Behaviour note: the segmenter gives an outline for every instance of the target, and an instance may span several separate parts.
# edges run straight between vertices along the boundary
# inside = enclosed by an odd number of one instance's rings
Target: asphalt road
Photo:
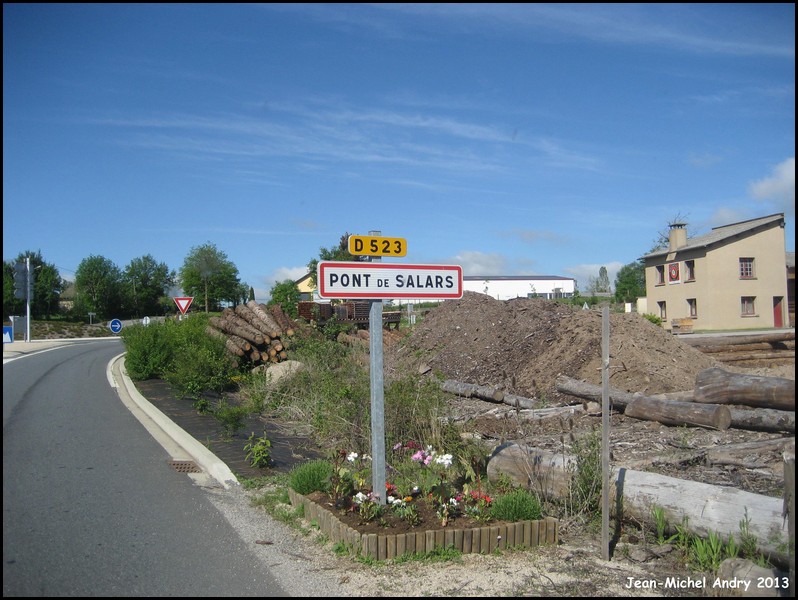
[[[223,488],[205,488],[167,464],[171,456],[133,416],[109,382],[108,364],[125,349],[119,339],[70,343],[14,343],[3,346],[25,345],[25,349],[4,348],[3,392],[3,596],[266,596],[289,595],[285,586],[278,583],[252,546],[219,507],[230,500],[213,496],[225,492]]]

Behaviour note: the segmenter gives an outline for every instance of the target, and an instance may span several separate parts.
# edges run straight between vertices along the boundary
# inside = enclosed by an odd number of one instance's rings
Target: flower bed
[[[509,523],[490,523],[479,527],[460,528],[455,526],[398,533],[362,533],[355,528],[345,523],[332,511],[306,496],[289,489],[289,496],[293,507],[303,506],[306,520],[317,522],[321,531],[334,543],[342,542],[350,548],[352,553],[377,560],[388,560],[407,554],[424,554],[440,548],[453,548],[464,553],[490,553],[498,549],[535,546],[558,543],[558,520],[550,517],[538,520],[528,520]]]

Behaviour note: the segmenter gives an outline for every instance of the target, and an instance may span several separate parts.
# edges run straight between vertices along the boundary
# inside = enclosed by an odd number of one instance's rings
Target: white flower
[[[358,458],[358,454],[355,452],[351,452],[347,457],[347,461],[352,462],[353,462]]]
[[[441,464],[445,467],[451,466],[453,457],[451,454],[446,454],[435,457],[435,461],[437,464]]]
[[[370,455],[364,454],[362,458],[362,460],[367,461],[371,461],[372,459]]]
[[[358,492],[353,498],[353,499],[356,504],[360,504],[368,499],[366,495],[361,492]]]

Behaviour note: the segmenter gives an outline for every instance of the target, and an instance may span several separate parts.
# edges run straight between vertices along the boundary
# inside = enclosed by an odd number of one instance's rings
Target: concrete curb
[[[201,468],[218,482],[227,490],[240,484],[228,466],[197,440],[178,426],[140,394],[126,372],[124,362],[125,352],[113,358],[108,364],[107,373],[108,379],[112,386],[116,388],[120,395],[124,392],[160,429],[189,455]]]

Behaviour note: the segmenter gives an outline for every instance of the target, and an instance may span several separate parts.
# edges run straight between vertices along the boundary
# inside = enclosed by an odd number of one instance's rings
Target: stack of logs
[[[211,335],[224,339],[228,352],[239,360],[246,360],[256,365],[264,363],[276,363],[287,358],[283,339],[294,335],[295,325],[278,304],[268,306],[251,301],[238,305],[234,309],[225,308],[220,317],[211,317],[207,332]]]
[[[769,333],[727,336],[696,336],[684,335],[679,337],[680,341],[684,342],[711,356],[720,362],[738,364],[743,364],[753,362],[775,362],[794,361],[795,355],[795,331],[774,331]]]

